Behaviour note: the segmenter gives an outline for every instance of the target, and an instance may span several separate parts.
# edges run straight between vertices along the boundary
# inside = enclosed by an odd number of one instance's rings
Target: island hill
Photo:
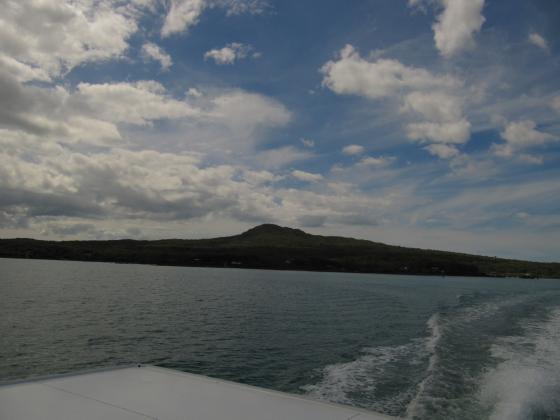
[[[90,261],[185,266],[226,267],[285,270],[296,270],[427,275],[506,276],[560,278],[560,263],[541,263],[472,255],[467,254],[392,246],[372,241],[341,237],[313,235],[300,230],[265,223],[239,235],[210,239],[188,240],[175,239],[146,241],[142,240],[76,241],[44,241],[29,239],[0,239],[0,257]]]

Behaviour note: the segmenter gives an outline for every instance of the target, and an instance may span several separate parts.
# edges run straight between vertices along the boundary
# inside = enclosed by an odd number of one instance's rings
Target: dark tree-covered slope
[[[338,271],[346,272],[488,276],[516,276],[560,278],[560,263],[540,263],[448,252],[400,247],[364,240],[340,237],[312,235],[297,229],[265,224],[235,236],[211,239],[189,240],[174,239],[149,241],[125,240],[97,241],[43,241],[28,239],[0,239],[0,257],[51,259],[188,266],[233,267],[291,270]]]

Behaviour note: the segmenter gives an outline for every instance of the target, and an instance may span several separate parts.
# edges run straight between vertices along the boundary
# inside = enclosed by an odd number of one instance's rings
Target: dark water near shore
[[[403,417],[429,419],[560,419],[560,281],[542,280],[425,277],[169,267],[30,260],[0,259],[0,381],[121,364],[148,363],[310,396]]]

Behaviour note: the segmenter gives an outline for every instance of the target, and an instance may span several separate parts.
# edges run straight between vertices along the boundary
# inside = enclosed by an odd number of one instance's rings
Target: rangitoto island
[[[452,252],[401,247],[365,240],[341,237],[313,235],[301,230],[264,223],[239,235],[209,239],[187,240],[182,239],[148,240],[47,241],[29,239],[0,239],[0,257],[128,263],[180,266],[225,267],[284,270],[328,271],[337,272],[465,276],[544,278],[560,278],[560,263],[543,263],[474,255]]]

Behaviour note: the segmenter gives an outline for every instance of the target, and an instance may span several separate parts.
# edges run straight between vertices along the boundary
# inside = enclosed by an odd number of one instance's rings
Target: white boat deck
[[[313,401],[303,397],[152,366],[122,368],[67,375],[9,384],[0,386],[0,420],[90,420],[97,419],[126,420],[147,419],[170,420],[322,420],[387,420],[393,418],[349,407]]]

